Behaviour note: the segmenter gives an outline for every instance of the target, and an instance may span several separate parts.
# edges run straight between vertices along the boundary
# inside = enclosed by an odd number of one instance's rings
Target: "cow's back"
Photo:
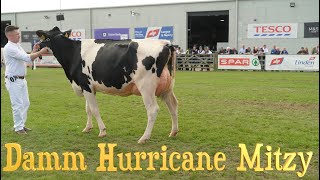
[[[162,80],[160,84],[164,85],[163,87],[170,86],[172,77],[170,77],[171,72],[169,73],[168,68],[165,67],[168,61],[167,57],[167,51],[166,46],[170,44],[170,42],[165,40],[127,40],[123,41],[103,40],[82,40],[81,51],[81,55],[83,62],[83,71],[91,80],[94,91],[100,91],[106,93],[117,95],[125,96],[133,94],[140,95],[135,83],[139,79],[150,75],[155,76]],[[158,88],[157,92],[162,92],[164,88]],[[164,70],[164,75],[161,74]]]

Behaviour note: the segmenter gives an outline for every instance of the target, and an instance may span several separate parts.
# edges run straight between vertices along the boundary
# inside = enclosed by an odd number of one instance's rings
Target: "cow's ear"
[[[68,38],[69,38],[70,35],[72,30],[70,30],[72,29],[68,30],[64,32],[63,31],[63,35]]]
[[[54,31],[60,31],[60,29],[56,26],[51,30]]]
[[[43,40],[42,41],[48,38],[49,36],[47,33],[41,30],[37,30],[39,31],[36,31],[37,36],[41,39],[39,40]]]

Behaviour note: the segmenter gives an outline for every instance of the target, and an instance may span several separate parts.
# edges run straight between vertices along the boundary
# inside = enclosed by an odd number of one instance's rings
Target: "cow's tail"
[[[169,47],[170,51],[170,56],[167,64],[170,75],[172,78],[173,79],[175,78],[176,68],[176,55],[175,50],[172,44],[168,44],[167,46]]]

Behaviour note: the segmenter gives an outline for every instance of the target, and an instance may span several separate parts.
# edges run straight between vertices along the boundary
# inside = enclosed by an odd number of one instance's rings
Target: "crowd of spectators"
[[[187,51],[183,51],[181,47],[176,47],[176,53],[179,54],[211,54],[215,52],[222,55],[235,54],[256,55],[260,55],[271,54],[276,55],[285,54],[289,54],[288,50],[284,47],[281,50],[279,46],[274,45],[270,52],[266,45],[264,45],[261,47],[255,46],[251,47],[247,47],[243,44],[238,52],[236,48],[232,48],[228,47],[226,49],[222,47],[221,47],[217,50],[211,50],[210,51],[209,46],[205,46],[199,45],[201,46],[194,45],[192,49],[188,49]],[[308,48],[302,47],[301,48],[296,54],[302,54],[300,55],[308,54],[319,54],[319,45],[316,45],[318,46],[312,48],[311,52],[309,53]]]

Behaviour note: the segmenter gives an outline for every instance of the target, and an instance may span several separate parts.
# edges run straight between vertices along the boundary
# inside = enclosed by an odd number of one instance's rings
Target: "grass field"
[[[289,152],[313,152],[313,157],[303,179],[319,179],[319,73],[222,71],[210,72],[184,72],[178,71],[176,76],[175,93],[179,102],[179,132],[176,138],[168,138],[171,127],[170,115],[164,103],[158,100],[160,109],[151,139],[147,144],[141,145],[137,144],[138,139],[142,136],[146,126],[146,112],[141,97],[131,96],[126,98],[101,94],[97,94],[101,115],[107,128],[107,138],[97,138],[99,132],[95,118],[93,122],[94,128],[90,134],[84,134],[80,131],[86,126],[85,100],[76,96],[66,78],[62,69],[51,69],[39,68],[34,71],[28,70],[28,83],[31,106],[29,110],[27,126],[34,130],[25,136],[18,136],[11,129],[13,125],[11,108],[8,93],[5,89],[2,68],[1,75],[1,179],[8,179],[298,179],[296,172],[302,170],[301,162],[297,156],[294,160],[297,169],[293,171],[275,171],[275,160],[272,159],[274,171],[255,172],[252,168],[242,173],[236,170],[240,161],[240,152],[239,143],[245,143],[251,156],[257,143],[263,143],[261,150],[261,160],[262,168],[266,166],[265,145],[272,145],[272,153],[280,148],[282,153]],[[147,171],[147,160],[141,163],[142,171],[122,172],[96,172],[99,162],[99,143],[116,143],[115,153],[140,152],[161,152],[161,146],[166,144],[168,154],[175,151],[181,153],[189,151],[195,155],[199,151],[206,152],[212,157],[217,152],[222,152],[226,154],[225,169],[219,172],[215,169],[200,171],[160,171],[161,161],[154,161],[156,171]],[[34,152],[36,168],[38,163],[36,152],[56,152],[60,155],[64,152],[82,152],[88,168],[84,171],[24,171],[21,167],[15,172],[3,172],[2,168],[7,164],[5,143],[19,143],[22,147],[22,152]],[[175,167],[181,165],[182,160],[175,160]],[[284,164],[283,157],[279,163]],[[197,162],[195,157],[195,167]]]

